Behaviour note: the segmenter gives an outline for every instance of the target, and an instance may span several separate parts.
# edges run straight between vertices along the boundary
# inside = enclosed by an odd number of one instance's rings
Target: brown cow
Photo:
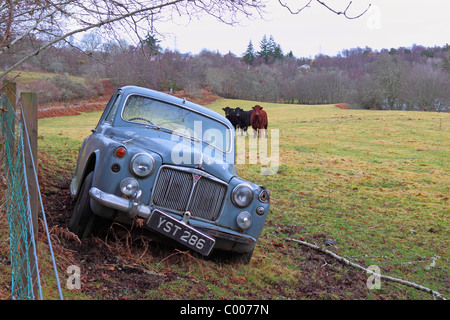
[[[260,105],[254,105],[256,106],[252,107],[253,111],[250,118],[250,122],[252,127],[254,131],[254,137],[256,138],[258,132],[258,136],[259,138],[260,130],[264,130],[265,132],[265,136],[267,139],[267,131],[268,123],[267,114]]]

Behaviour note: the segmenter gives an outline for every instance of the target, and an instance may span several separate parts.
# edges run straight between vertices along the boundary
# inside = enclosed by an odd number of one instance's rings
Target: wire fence
[[[9,235],[11,270],[11,298],[15,300],[25,300],[44,299],[42,289],[39,266],[39,259],[37,247],[37,230],[34,230],[37,224],[33,222],[30,200],[30,193],[29,182],[34,181],[37,186],[41,217],[47,237],[48,253],[52,260],[59,298],[63,298],[49,234],[37,176],[36,164],[34,163],[21,100],[16,97],[14,91],[12,96],[18,103],[17,113],[6,93],[2,92],[0,99],[0,122],[1,128],[0,143],[3,150],[3,158],[4,176],[7,187],[4,202],[9,229]],[[32,168],[33,174],[26,175],[26,165]],[[32,157],[25,156],[28,151]]]

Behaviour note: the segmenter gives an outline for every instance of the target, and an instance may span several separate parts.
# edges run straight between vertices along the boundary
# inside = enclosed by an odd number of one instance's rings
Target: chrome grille
[[[226,190],[226,186],[223,185],[209,179],[202,177],[197,183],[191,202],[189,206],[189,210],[194,216],[210,220],[217,220],[225,195]]]
[[[184,211],[187,205],[193,184],[192,174],[185,172],[165,168],[161,170],[154,193],[153,202],[156,206],[179,211]]]
[[[152,201],[154,205],[167,210],[182,213],[189,211],[195,217],[213,221],[217,219],[226,195],[227,186],[223,183],[214,180],[195,172],[182,171],[167,167],[163,167],[160,172],[154,192]]]

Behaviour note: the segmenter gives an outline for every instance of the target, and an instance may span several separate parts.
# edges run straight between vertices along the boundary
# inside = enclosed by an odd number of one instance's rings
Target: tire
[[[253,255],[254,250],[253,248],[250,252],[244,253],[233,253],[233,256],[232,261],[236,263],[244,265],[248,265]]]
[[[79,194],[77,198],[73,212],[71,218],[69,222],[69,230],[76,234],[80,238],[86,238],[90,236],[94,227],[95,223],[95,215],[92,210],[90,206],[90,200],[89,191],[92,185],[93,177],[93,172],[90,172],[86,177],[83,183]]]

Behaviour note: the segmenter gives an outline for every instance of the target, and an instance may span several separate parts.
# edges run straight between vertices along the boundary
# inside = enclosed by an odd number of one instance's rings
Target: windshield
[[[213,147],[225,152],[231,152],[231,129],[223,123],[189,109],[167,103],[147,97],[134,95],[128,97],[122,112],[122,118],[126,121],[142,124],[159,129],[165,129],[178,135],[181,135],[193,139],[198,139]]]

